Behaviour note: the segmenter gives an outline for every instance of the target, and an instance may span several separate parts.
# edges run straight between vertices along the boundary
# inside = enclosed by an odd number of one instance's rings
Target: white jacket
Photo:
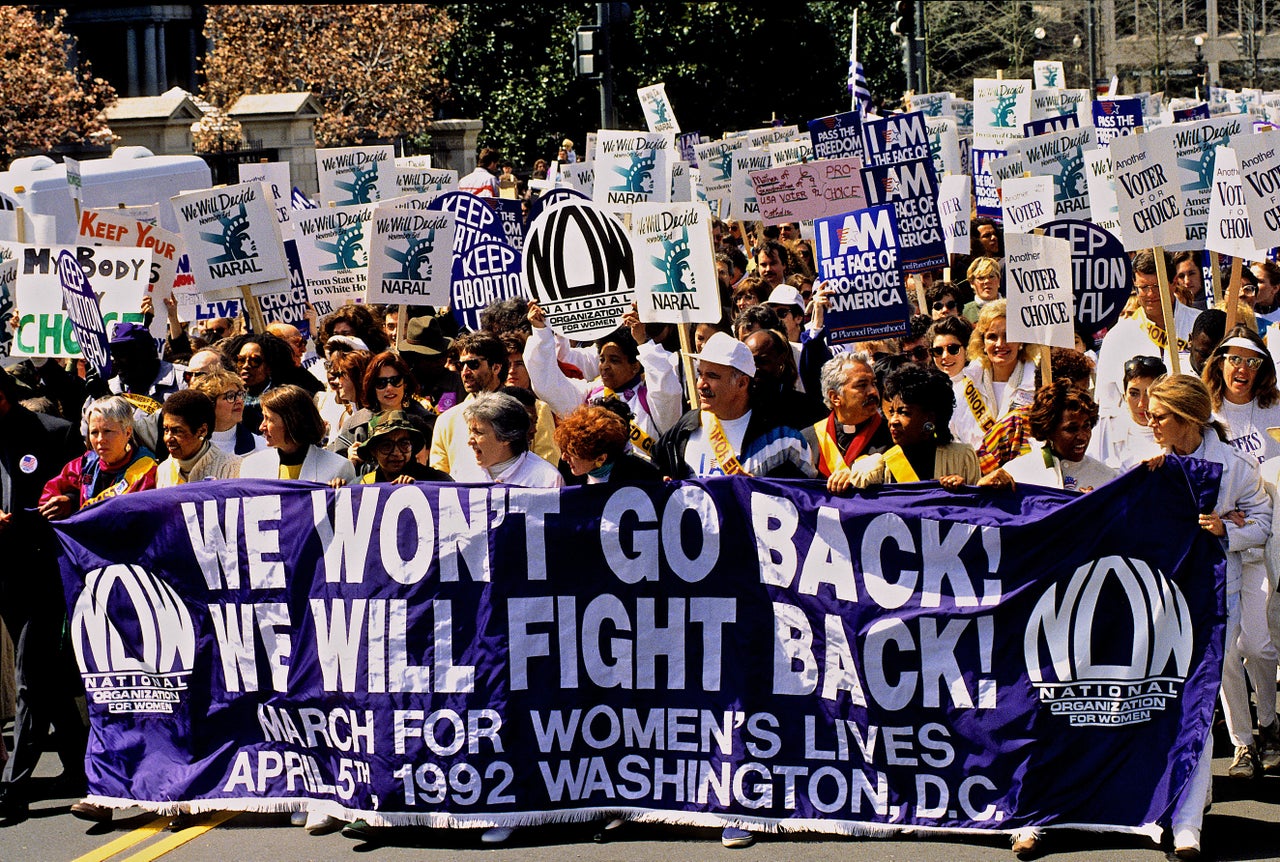
[[[1223,469],[1217,502],[1213,510],[1223,518],[1226,534],[1220,541],[1227,554],[1227,594],[1239,593],[1244,552],[1265,547],[1270,536],[1273,517],[1273,504],[1264,484],[1257,463],[1220,439],[1212,428],[1206,428],[1201,446],[1190,456],[1221,464]],[[1239,509],[1245,515],[1245,525],[1238,527],[1225,517],[1226,513]]]
[[[340,478],[349,483],[354,481],[356,477],[353,465],[348,458],[322,449],[316,446],[310,446],[302,464],[299,480],[323,483],[327,483],[336,478]],[[278,449],[269,448],[245,456],[241,464],[240,479],[278,479],[280,466]]]
[[[1003,399],[996,400],[995,383],[991,371],[979,360],[973,360],[953,382],[956,402],[950,425],[953,436],[960,442],[966,443],[976,450],[981,449],[986,431],[979,422],[965,396],[966,381],[972,381],[974,388],[983,401],[992,420],[998,421],[1014,409],[1032,404],[1035,397],[1035,365],[1030,361],[1019,362],[1004,389]]]

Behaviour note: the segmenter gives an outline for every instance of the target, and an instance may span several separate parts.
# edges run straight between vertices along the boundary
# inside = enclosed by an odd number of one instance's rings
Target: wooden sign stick
[[[266,326],[260,303],[257,297],[251,293],[250,285],[239,285],[242,301],[244,314],[254,333],[261,334],[266,332]]]
[[[1048,345],[1038,345],[1039,351],[1041,378],[1041,386],[1053,384],[1054,380],[1052,369],[1051,347]],[[1032,232],[1037,236],[1044,236],[1045,232],[1043,228],[1034,228]],[[1023,175],[1029,177],[1029,173]]]
[[[400,353],[407,342],[405,341],[408,319],[408,311],[409,305],[400,303],[397,307],[397,318],[395,346],[397,354]]]
[[[1217,288],[1220,278],[1221,266],[1219,253],[1215,251],[1209,251],[1209,255],[1213,282],[1215,288]]]
[[[1171,374],[1177,375],[1181,373],[1177,334],[1175,326],[1173,303],[1167,271],[1164,264],[1165,257],[1163,247],[1155,246],[1153,252],[1159,291],[1163,312],[1163,321],[1168,349],[1168,366]]]
[[[1238,311],[1239,299],[1242,283],[1242,259],[1238,256],[1233,257],[1231,274],[1226,299],[1226,325],[1225,332],[1229,332],[1238,323]]]
[[[929,314],[925,289],[922,276],[918,273],[913,273],[908,276],[909,284],[913,284],[918,306],[920,314]]]

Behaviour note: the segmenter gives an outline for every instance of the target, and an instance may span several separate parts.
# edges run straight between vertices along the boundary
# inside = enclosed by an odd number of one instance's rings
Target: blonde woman
[[[1017,408],[1028,406],[1034,401],[1036,386],[1036,368],[1027,356],[1026,344],[1008,341],[1006,333],[1007,304],[1005,299],[998,299],[983,306],[968,344],[968,356],[971,361],[954,383],[956,406],[950,426],[956,439],[976,449],[981,446],[986,432],[998,421]]]

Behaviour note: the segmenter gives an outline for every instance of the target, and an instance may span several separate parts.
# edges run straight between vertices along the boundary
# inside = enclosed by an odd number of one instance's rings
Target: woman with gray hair
[[[524,405],[511,395],[495,392],[478,395],[463,406],[463,415],[469,432],[468,443],[485,475],[493,482],[528,487],[563,487],[563,479],[555,467],[529,450],[530,417]]]
[[[46,484],[39,501],[39,512],[50,520],[66,517],[84,507],[121,494],[150,489],[156,486],[157,461],[152,453],[136,441],[134,433],[134,407],[120,395],[96,399],[90,406],[87,414],[89,451],[68,463],[59,474]]]

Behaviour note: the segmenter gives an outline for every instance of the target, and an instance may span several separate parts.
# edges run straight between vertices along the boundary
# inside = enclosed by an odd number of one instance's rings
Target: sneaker
[[[70,813],[80,819],[95,822],[109,822],[112,818],[113,810],[107,807],[81,800],[70,807]]]
[[[1033,831],[1015,833],[1012,845],[1012,851],[1017,858],[1021,860],[1035,859],[1042,853],[1042,837]]]
[[[1233,758],[1227,773],[1229,777],[1239,779],[1254,779],[1257,774],[1257,758],[1255,746],[1236,746]]]
[[[304,824],[305,831],[312,835],[326,835],[340,830],[345,823],[338,818],[315,811],[307,813]]]
[[[199,815],[184,812],[175,815],[166,827],[166,831],[173,832],[179,832],[196,824],[199,819]]]
[[[736,849],[746,848],[752,846],[755,841],[754,835],[749,831],[735,827],[725,826],[722,832],[722,845],[727,848]]]
[[[20,823],[28,819],[29,813],[29,806],[26,798],[11,787],[6,787],[0,791],[0,823],[8,825]]]
[[[1258,750],[1261,769],[1265,772],[1270,772],[1280,768],[1280,721],[1274,721],[1269,725],[1259,727],[1259,736]]]
[[[344,825],[341,829],[342,836],[353,839],[369,841],[377,841],[381,836],[381,828],[372,826],[365,819],[358,819]]]
[[[497,844],[506,842],[515,831],[515,827],[492,827],[485,830],[482,834],[481,841],[487,844]]]
[[[1196,862],[1202,858],[1202,853],[1199,847],[1189,846],[1181,846],[1174,849],[1174,857],[1179,860],[1184,860],[1184,862]]]

